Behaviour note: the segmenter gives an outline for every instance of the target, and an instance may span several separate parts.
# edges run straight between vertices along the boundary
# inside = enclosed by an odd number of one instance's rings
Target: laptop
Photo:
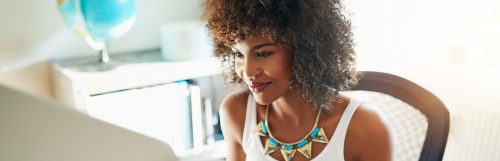
[[[6,86],[0,84],[0,160],[3,161],[176,161],[177,158],[171,148],[165,143],[99,120],[98,120],[47,99],[24,93]]]

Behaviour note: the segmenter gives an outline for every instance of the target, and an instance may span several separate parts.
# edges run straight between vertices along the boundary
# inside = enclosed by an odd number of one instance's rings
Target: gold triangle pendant
[[[282,152],[283,157],[285,160],[286,161],[291,161],[296,151],[296,149],[287,150],[283,149],[281,149],[281,154]]]
[[[262,136],[266,136],[266,134],[263,127],[264,126],[263,121],[260,121],[255,128],[254,131],[255,132],[259,135]]]
[[[264,152],[265,155],[268,155],[272,153],[278,149],[278,146],[273,145],[270,141],[269,139],[272,139],[270,138],[268,139],[266,139],[265,147]]]
[[[329,142],[327,138],[323,129],[321,128],[319,128],[319,131],[316,136],[313,137],[312,140],[313,141],[321,143],[327,143]]]
[[[312,152],[311,151],[311,146],[312,148],[311,142],[309,142],[305,143],[302,147],[297,148],[299,149],[297,150],[307,158],[310,159],[311,157]]]

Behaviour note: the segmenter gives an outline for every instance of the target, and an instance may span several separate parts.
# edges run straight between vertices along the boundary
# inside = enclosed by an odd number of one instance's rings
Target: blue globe
[[[73,29],[76,25],[76,9],[75,0],[58,0],[58,7],[59,11],[63,17],[65,23],[69,28]]]
[[[134,0],[80,0],[80,8],[82,16],[85,22],[85,27],[87,32],[91,37],[97,41],[106,42],[117,38],[125,34],[133,25],[135,21],[136,16],[136,6]]]
[[[67,26],[78,34],[78,35],[83,36],[87,35],[86,31],[85,30],[84,22],[81,21],[83,20],[79,17],[79,13],[77,13],[77,8],[76,4],[77,4],[76,0],[58,0],[58,9],[63,19],[66,26]]]

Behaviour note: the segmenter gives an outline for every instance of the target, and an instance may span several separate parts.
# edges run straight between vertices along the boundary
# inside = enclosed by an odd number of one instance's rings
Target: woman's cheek
[[[236,69],[234,69],[236,73],[238,76],[238,77],[243,78],[242,75],[242,71],[241,64],[239,62],[235,61],[235,63],[234,68]]]

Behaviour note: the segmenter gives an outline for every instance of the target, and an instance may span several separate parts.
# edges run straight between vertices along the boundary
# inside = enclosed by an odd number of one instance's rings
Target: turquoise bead
[[[311,138],[314,138],[318,133],[320,129],[321,128],[315,127],[312,133],[310,134]]]
[[[308,143],[308,140],[305,139],[303,140],[299,143],[298,143],[297,147],[298,145],[298,148],[302,148],[304,146]]]
[[[282,149],[283,148],[285,150],[293,150],[294,146],[293,148],[293,145],[283,145]]]
[[[278,147],[279,145],[279,143],[272,138],[269,138],[270,143],[274,145],[272,146]]]
[[[266,123],[267,122],[263,121],[263,124],[261,124],[263,131],[264,134],[267,134],[268,132],[268,131],[266,127]]]

